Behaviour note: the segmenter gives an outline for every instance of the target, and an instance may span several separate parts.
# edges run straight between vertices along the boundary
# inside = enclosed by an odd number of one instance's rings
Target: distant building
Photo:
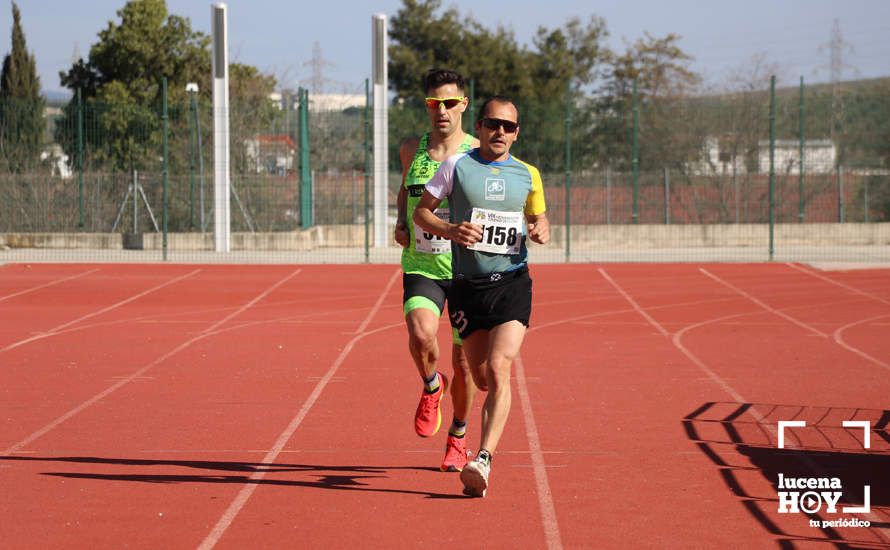
[[[834,170],[837,156],[836,146],[828,139],[804,140],[804,173],[819,174],[829,173]],[[776,173],[785,174],[800,174],[800,143],[796,140],[776,140],[774,160]],[[769,140],[760,140],[758,144],[758,168],[761,173],[768,173],[770,167],[769,146]]]
[[[64,115],[61,107],[48,105],[44,109],[43,115],[45,122],[44,146],[41,151],[40,158],[41,162],[47,162],[51,164],[53,174],[65,179],[73,178],[73,172],[69,157],[64,151],[62,147],[54,141],[57,121]]]
[[[54,143],[44,147],[40,155],[41,162],[48,162],[51,166],[53,175],[59,176],[64,179],[68,179],[73,177],[73,173],[72,168],[69,162],[69,158],[60,145]]]
[[[698,175],[723,175],[742,174],[746,172],[744,154],[733,155],[731,136],[723,136],[719,137],[707,136],[704,142],[701,161],[693,163],[689,166],[691,173]]]
[[[293,170],[296,153],[296,144],[289,135],[259,135],[252,139],[245,140],[244,144],[250,168],[260,175],[261,173],[284,176]]]
[[[734,155],[734,136],[707,136],[704,141],[701,161],[690,163],[688,167],[691,173],[698,175],[738,175],[745,174],[747,170],[743,148]],[[814,174],[830,173],[834,170],[837,151],[835,145],[828,139],[804,140],[804,172]],[[796,140],[775,140],[775,171],[780,174],[798,174],[800,170],[800,143]],[[769,173],[770,144],[768,140],[759,140],[758,144],[757,157],[757,173]]]
[[[310,111],[320,112],[325,111],[341,111],[350,108],[364,108],[366,101],[365,96],[360,94],[309,94],[309,107]]]
[[[366,100],[365,96],[361,94],[313,94],[309,93],[309,110],[312,112],[319,112],[342,111],[351,108],[364,108]],[[284,96],[280,93],[276,92],[269,95],[270,100],[274,102],[280,110],[284,107]],[[290,106],[294,110],[298,108],[298,103],[296,95],[288,96],[291,101]]]

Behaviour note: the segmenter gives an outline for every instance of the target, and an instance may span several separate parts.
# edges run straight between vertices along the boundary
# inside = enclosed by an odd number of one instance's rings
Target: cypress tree
[[[12,2],[13,23],[11,52],[5,56],[0,74],[0,153],[5,161],[9,170],[19,172],[37,163],[43,141],[44,129],[43,111],[45,102],[40,94],[40,84],[34,56],[27,51],[25,36],[21,24],[21,16],[17,4]]]

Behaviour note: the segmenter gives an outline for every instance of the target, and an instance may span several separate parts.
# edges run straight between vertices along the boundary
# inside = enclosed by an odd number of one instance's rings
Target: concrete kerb
[[[724,224],[720,225],[610,225],[572,226],[569,258],[565,252],[565,227],[556,225],[552,229],[552,241],[545,247],[529,244],[532,262],[550,263],[570,261],[575,262],[768,261],[768,226],[763,224]],[[364,246],[364,225],[328,225],[298,231],[269,233],[233,233],[231,253],[213,252],[213,235],[208,233],[168,233],[167,261],[193,263],[361,263],[366,261]],[[775,261],[836,262],[882,264],[890,262],[890,222],[865,224],[779,224],[775,226]],[[0,261],[161,261],[162,235],[158,233],[143,234],[143,250],[123,250],[121,234],[115,233],[0,233]],[[391,243],[387,247],[373,248],[373,242],[366,259],[372,263],[399,263],[400,248]]]

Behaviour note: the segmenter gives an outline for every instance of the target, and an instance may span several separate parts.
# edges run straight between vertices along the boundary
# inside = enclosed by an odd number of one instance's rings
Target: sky
[[[838,22],[843,42],[840,52],[841,80],[890,76],[890,0],[598,0],[516,0],[506,3],[442,0],[443,7],[451,7],[493,29],[499,26],[512,30],[518,43],[531,47],[537,27],[561,28],[571,16],[586,22],[593,15],[604,18],[609,34],[606,44],[620,53],[647,32],[658,38],[673,33],[680,36],[679,46],[694,58],[689,66],[704,77],[706,83],[718,86],[740,71],[749,73],[755,58],[774,68],[779,82],[794,85],[802,75],[807,83],[830,82],[830,45],[834,21]],[[324,91],[334,93],[362,93],[371,69],[371,21],[374,14],[396,15],[402,0],[330,0],[319,2],[296,2],[292,0],[234,0],[227,2],[230,60],[251,65],[277,78],[282,87],[309,86],[313,76],[313,53],[321,52]],[[87,57],[100,32],[111,21],[120,22],[117,13],[127,0],[90,0],[82,3],[65,0],[18,0],[28,49],[35,56],[43,90],[53,92],[63,91],[58,74],[68,69],[77,56]],[[193,29],[211,34],[211,3],[191,0],[167,0],[168,12],[189,18]],[[0,4],[0,54],[5,55],[11,48],[12,4]]]

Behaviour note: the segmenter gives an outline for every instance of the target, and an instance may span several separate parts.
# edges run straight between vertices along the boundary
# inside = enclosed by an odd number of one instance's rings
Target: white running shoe
[[[475,497],[484,497],[488,486],[488,481],[490,470],[490,464],[479,457],[467,463],[461,472],[460,477],[461,481],[464,485],[464,494]]]

